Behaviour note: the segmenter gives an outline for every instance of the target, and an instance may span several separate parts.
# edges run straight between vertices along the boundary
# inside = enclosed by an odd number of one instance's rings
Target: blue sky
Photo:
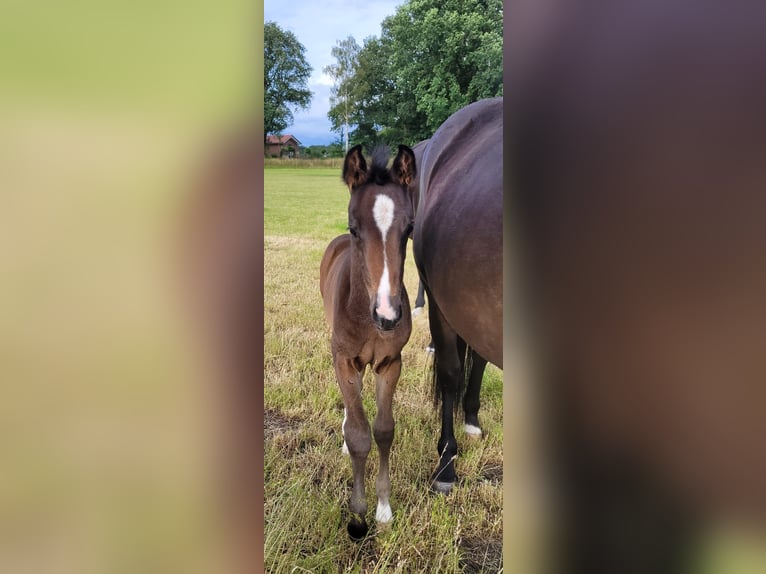
[[[324,67],[335,62],[330,53],[337,41],[352,35],[360,45],[367,36],[380,36],[380,25],[385,17],[394,14],[397,6],[403,4],[404,0],[264,0],[264,20],[275,22],[283,29],[293,32],[306,49],[306,57],[313,70],[308,87],[313,93],[311,106],[309,110],[295,112],[293,125],[287,128],[284,133],[292,134],[304,145],[330,144],[339,137],[332,132],[327,117],[332,80],[321,72]]]

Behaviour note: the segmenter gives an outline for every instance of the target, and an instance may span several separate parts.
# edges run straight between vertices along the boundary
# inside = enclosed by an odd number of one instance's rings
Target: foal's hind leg
[[[379,451],[380,461],[379,470],[376,482],[376,491],[378,498],[376,517],[377,523],[387,523],[391,521],[392,515],[389,501],[391,486],[389,472],[389,460],[390,448],[393,440],[395,425],[392,412],[393,395],[401,372],[401,355],[394,359],[376,366],[376,396],[377,412],[373,426],[374,437]]]
[[[367,507],[364,486],[364,481],[366,462],[371,446],[370,427],[363,409],[361,393],[362,381],[362,373],[356,370],[351,359],[335,355],[334,362],[337,380],[343,397],[345,408],[345,415],[343,427],[344,440],[348,448],[352,463],[353,479],[353,488],[350,503],[350,508],[352,515],[348,525],[348,531],[350,536],[355,539],[362,539],[368,531],[365,518]]]

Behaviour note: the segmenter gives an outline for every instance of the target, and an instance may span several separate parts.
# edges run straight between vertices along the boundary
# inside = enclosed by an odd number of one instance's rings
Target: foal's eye
[[[358,237],[358,232],[356,228],[354,227],[349,226],[348,229],[349,233],[354,237]]]

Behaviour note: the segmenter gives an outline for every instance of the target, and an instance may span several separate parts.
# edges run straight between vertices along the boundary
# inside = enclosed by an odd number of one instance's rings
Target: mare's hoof
[[[368,532],[368,527],[365,521],[363,519],[361,522],[354,519],[352,519],[348,524],[347,528],[350,538],[354,541],[358,542],[365,538]]]
[[[439,494],[449,494],[456,482],[449,482],[437,480],[434,480],[431,485],[433,491]]]
[[[423,313],[423,307],[416,307],[412,312],[412,317],[417,317]]]

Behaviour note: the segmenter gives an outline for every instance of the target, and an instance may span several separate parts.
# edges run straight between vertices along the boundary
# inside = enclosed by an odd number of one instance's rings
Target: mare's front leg
[[[378,499],[376,514],[376,522],[381,523],[388,523],[393,518],[389,500],[391,487],[389,471],[389,460],[390,448],[393,440],[395,425],[392,410],[393,397],[401,370],[401,354],[394,358],[383,362],[375,367],[376,379],[376,396],[377,412],[374,422],[373,431],[380,458],[379,470],[376,482],[376,492]]]
[[[362,372],[357,370],[351,358],[335,355],[334,364],[337,380],[344,400],[345,412],[343,427],[344,442],[348,449],[352,461],[353,487],[350,502],[351,518],[348,524],[348,531],[351,538],[358,540],[364,537],[367,533],[368,529],[365,518],[367,507],[364,484],[366,462],[371,446],[370,426],[363,409],[361,392],[362,384]]]

